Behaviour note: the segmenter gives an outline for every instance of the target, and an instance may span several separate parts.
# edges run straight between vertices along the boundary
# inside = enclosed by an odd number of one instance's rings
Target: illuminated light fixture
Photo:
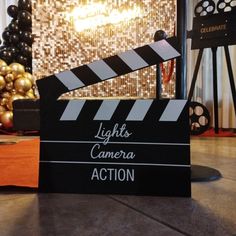
[[[136,6],[133,7],[133,8],[121,10],[115,10],[117,9],[110,10],[105,4],[97,3],[93,3],[95,4],[87,5],[82,5],[75,8],[74,9],[70,14],[69,18],[72,19],[75,29],[77,32],[81,32],[85,30],[92,30],[98,27],[110,24],[117,24],[123,21],[127,21],[132,19],[139,18],[143,16],[143,14],[140,7]]]

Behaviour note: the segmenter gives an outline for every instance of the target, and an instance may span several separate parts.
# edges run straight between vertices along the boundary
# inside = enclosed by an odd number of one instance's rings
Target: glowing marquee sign
[[[85,30],[92,30],[98,27],[110,24],[115,24],[119,23],[123,21],[131,20],[137,18],[143,17],[145,15],[144,14],[139,6],[134,6],[131,8],[125,8],[117,10],[118,9],[110,9],[107,4],[97,3],[93,3],[95,4],[85,5],[81,5],[73,9],[73,11],[69,14],[67,18],[69,18],[73,22],[75,30],[78,32],[81,32]]]

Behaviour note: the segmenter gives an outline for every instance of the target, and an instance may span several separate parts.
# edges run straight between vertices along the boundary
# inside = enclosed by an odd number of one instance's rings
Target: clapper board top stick
[[[47,77],[37,82],[41,99],[40,159],[39,191],[44,192],[89,193],[151,195],[180,196],[190,197],[191,193],[190,182],[190,168],[188,110],[185,100],[166,100],[160,101],[156,99],[124,100],[56,100],[61,94],[125,74],[181,56],[176,49],[176,38],[167,38],[148,45],[134,49],[66,71]]]
[[[177,37],[172,37],[170,38],[161,40],[138,48],[132,49],[116,55],[84,65],[49,76],[37,81],[37,85],[39,89],[40,99],[46,100],[51,99],[57,99],[61,95],[68,92],[87,86],[91,85],[110,79],[136,71],[165,61],[173,59],[180,56],[179,52],[175,49],[177,46]]]

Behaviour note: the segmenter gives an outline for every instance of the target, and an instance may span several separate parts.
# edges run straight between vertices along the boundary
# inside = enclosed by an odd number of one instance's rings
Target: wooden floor
[[[139,196],[99,195],[55,194],[40,194],[36,192],[24,192],[24,191],[0,189],[0,236],[29,235],[42,236],[53,235],[61,236],[68,235],[80,235],[84,236],[89,235],[107,235],[112,236],[127,235],[176,236],[180,235],[213,236],[231,236],[236,235],[236,137],[225,138],[213,137],[207,138],[191,137],[191,156],[192,164],[195,164],[215,168],[221,172],[222,178],[216,181],[192,183],[192,198],[143,197]],[[0,136],[0,140],[17,141],[24,139],[28,139],[31,137],[18,137]]]
[[[224,138],[216,137],[202,138],[192,137],[191,142],[191,163],[194,164],[205,165],[214,168],[219,169],[225,179],[232,179],[236,180],[236,137],[222,137]]]

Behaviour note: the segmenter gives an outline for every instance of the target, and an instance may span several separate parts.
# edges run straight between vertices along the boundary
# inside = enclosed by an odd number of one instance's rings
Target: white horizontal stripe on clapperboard
[[[80,87],[84,86],[84,84],[72,71],[68,70],[61,72],[57,74],[54,75],[70,90],[73,90]]]
[[[169,100],[169,101],[161,116],[159,120],[160,122],[167,121],[172,122],[176,122],[178,119],[187,101],[188,100]],[[143,121],[151,106],[154,100],[136,100],[127,117],[125,121]],[[67,105],[60,119],[62,121],[76,121],[79,115],[82,110],[86,100],[70,100]],[[103,101],[96,114],[93,120],[110,120],[115,112],[121,100],[103,100]]]
[[[118,76],[116,72],[113,71],[111,67],[107,65],[105,61],[101,60],[97,60],[99,61],[95,61],[87,65],[101,80],[105,80],[113,77]]]
[[[190,146],[190,144],[188,143],[158,143],[140,142],[110,142],[109,140],[109,144],[113,144],[132,145],[155,145],[172,146]],[[68,141],[60,140],[42,140],[39,142],[46,143],[69,143],[86,144],[90,144],[103,143],[103,141],[73,141],[66,140]]]
[[[167,60],[180,56],[180,55],[176,50],[175,48],[170,45],[167,41],[163,39],[163,40],[158,41],[148,45],[161,57],[164,61]]]
[[[164,121],[172,122],[176,122],[178,119],[187,102],[187,100],[169,100],[169,101],[162,115],[159,120],[159,121],[163,122]]]
[[[120,54],[118,54],[118,58],[119,56],[125,63],[126,64],[134,71],[138,69],[139,69],[149,66],[149,64],[147,64],[147,62],[143,60],[143,58],[138,55],[134,50],[129,50]]]
[[[138,54],[132,49],[125,52],[121,53],[117,55],[132,71],[134,71],[150,66],[145,60],[146,56],[148,58],[147,51]],[[102,81],[125,74],[121,73],[117,74],[103,59],[101,59],[85,65],[99,77]],[[148,45],[157,55],[163,59],[163,61],[169,60],[180,56],[176,49],[170,45],[165,39],[152,43]],[[67,70],[54,75],[67,87],[69,91],[82,87],[89,84],[85,84],[81,81],[86,81],[86,78],[80,78],[71,71]],[[106,60],[110,60],[109,56]],[[120,65],[115,65],[118,66]]]
[[[156,166],[173,167],[191,167],[191,165],[187,165],[169,164],[165,164],[147,163],[127,163],[109,162],[89,162],[71,161],[53,161],[41,160],[40,163],[45,163],[62,164],[78,164],[95,165],[124,165],[131,166],[129,165],[138,166]]]
[[[116,109],[120,102],[120,100],[103,100],[103,101],[94,118],[94,120],[111,120],[112,116],[114,113]]]
[[[153,100],[136,100],[136,101],[133,106],[127,118],[125,119],[128,121],[143,121],[151,106],[153,102]]]
[[[61,120],[68,121],[72,120],[76,120],[80,113],[86,101],[87,100],[80,100],[78,101],[74,100],[70,100],[63,113],[60,119]]]

